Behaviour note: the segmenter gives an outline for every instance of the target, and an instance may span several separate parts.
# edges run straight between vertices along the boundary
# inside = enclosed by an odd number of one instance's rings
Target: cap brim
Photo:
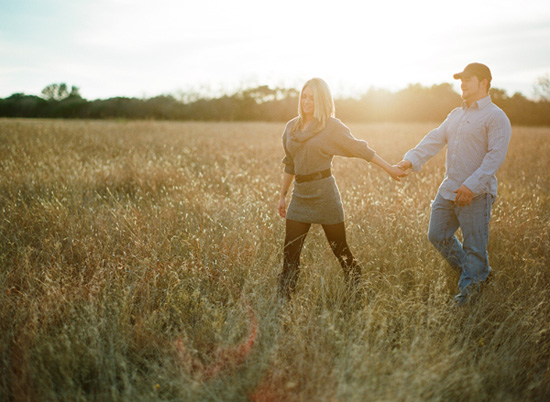
[[[464,72],[459,72],[461,73],[457,73],[453,75],[453,78],[456,79],[462,79],[462,78],[471,76],[472,75]]]

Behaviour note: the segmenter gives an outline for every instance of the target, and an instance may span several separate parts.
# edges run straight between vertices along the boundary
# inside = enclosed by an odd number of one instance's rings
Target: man
[[[454,299],[457,306],[461,306],[472,301],[479,292],[481,284],[486,281],[491,271],[488,259],[487,247],[489,234],[489,223],[492,205],[497,193],[497,180],[495,175],[505,158],[511,134],[511,125],[505,113],[492,102],[488,94],[492,78],[490,70],[485,64],[473,63],[467,65],[463,71],[454,75],[454,79],[461,79],[463,105],[453,110],[439,127],[429,132],[414,149],[407,152],[398,166],[405,170],[419,171],[422,165],[447,145],[446,175],[433,202],[429,226],[428,238],[452,267],[460,272],[459,292]],[[456,238],[455,233],[460,226],[463,236],[463,244]]]

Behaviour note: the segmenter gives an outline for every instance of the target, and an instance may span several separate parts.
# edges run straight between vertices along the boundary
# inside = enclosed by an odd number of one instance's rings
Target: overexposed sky
[[[531,98],[537,78],[550,73],[550,2],[546,0],[496,0],[451,2],[439,0],[332,1],[316,0],[232,0],[0,0],[0,98],[19,92],[38,95],[47,84],[63,82],[80,87],[80,94],[87,99],[107,98],[117,96],[150,97],[162,94],[196,91],[212,94],[262,84],[299,88],[304,81],[314,76],[322,77],[329,83],[335,95],[361,94],[371,87],[399,90],[412,83],[427,85],[453,82],[452,75],[472,61],[484,62],[492,69],[494,87],[504,89],[511,95],[518,91]]]

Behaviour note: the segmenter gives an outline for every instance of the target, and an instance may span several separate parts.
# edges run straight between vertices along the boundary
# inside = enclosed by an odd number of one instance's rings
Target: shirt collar
[[[486,106],[491,103],[491,99],[490,95],[487,95],[487,96],[477,101],[472,103],[472,105],[468,108],[466,101],[462,101],[462,107],[464,110],[469,109],[475,110],[479,109],[483,109]]]

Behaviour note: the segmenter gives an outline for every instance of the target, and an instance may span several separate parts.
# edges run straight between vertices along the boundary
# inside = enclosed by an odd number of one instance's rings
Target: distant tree
[[[257,87],[244,90],[239,94],[244,98],[252,98],[257,104],[261,103],[271,101],[276,99],[277,94],[277,90],[269,88],[270,87],[266,85],[262,85]]]
[[[0,116],[7,117],[49,117],[45,109],[47,106],[47,102],[43,99],[39,97],[30,95],[26,95],[22,93],[16,93],[4,99],[0,103]]]
[[[69,97],[74,98],[81,98],[80,92],[80,88],[73,85],[72,87],[71,85],[71,90],[69,96]]]
[[[497,103],[501,101],[504,101],[508,99],[508,96],[505,90],[497,88],[491,88],[489,91],[492,101]]]
[[[177,117],[180,112],[181,107],[181,103],[176,100],[172,95],[161,95],[156,97],[149,99],[143,102],[144,114],[143,118],[160,119],[172,119]]]
[[[17,93],[0,100],[0,117],[110,119],[108,118],[222,121],[287,121],[296,115],[299,93],[297,89],[274,88],[264,85],[243,89],[235,93],[218,96],[202,95],[198,92],[189,93],[179,92],[176,97],[172,95],[162,95],[147,99],[117,97],[103,100],[88,101],[80,96],[79,88],[75,86],[69,87],[64,83],[48,85],[42,92],[42,97]],[[460,95],[454,91],[451,84],[445,83],[428,87],[418,84],[413,84],[397,92],[372,88],[360,97],[335,98],[337,114],[343,121],[356,122],[405,122],[409,121],[440,122],[455,107],[461,104]],[[506,112],[512,123],[516,125],[541,125],[550,126],[550,75],[539,78],[537,92],[539,97],[537,101],[525,98],[520,92],[509,96],[503,89],[491,88],[490,93],[493,101]]]
[[[537,81],[537,85],[535,87],[535,92],[541,101],[550,101],[550,74],[546,74],[545,76],[539,77]]]
[[[45,87],[41,92],[44,99],[48,100],[52,100],[59,101],[65,99],[69,97],[80,98],[79,88],[75,86],[72,86],[70,92],[69,91],[67,85],[64,83],[56,84],[51,84]]]

